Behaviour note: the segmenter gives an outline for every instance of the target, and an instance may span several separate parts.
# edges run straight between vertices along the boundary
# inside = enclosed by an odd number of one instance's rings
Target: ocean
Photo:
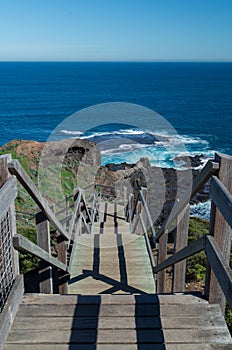
[[[102,153],[102,164],[127,162],[132,163],[143,157],[148,157],[153,165],[175,167],[175,158],[186,154],[190,155],[203,154],[205,158],[212,157],[215,151],[232,155],[231,135],[232,127],[232,63],[168,62],[56,62],[0,62],[0,146],[14,139],[22,139],[42,141],[74,137],[86,138],[98,143]]]

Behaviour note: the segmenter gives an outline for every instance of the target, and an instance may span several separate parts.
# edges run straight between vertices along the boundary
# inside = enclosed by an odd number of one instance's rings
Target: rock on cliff
[[[1,147],[0,148],[0,154],[7,153],[11,153],[13,158],[17,158],[23,161],[30,171],[31,169],[38,170],[38,166],[42,158],[44,164],[49,165],[56,163],[61,160],[64,162],[69,163],[70,167],[70,170],[72,170],[72,162],[79,162],[81,161],[93,166],[100,166],[101,158],[100,152],[96,144],[87,140],[76,139],[68,140],[55,141],[51,142],[40,142],[29,140],[15,140],[8,143]]]
[[[83,168],[83,164],[87,167],[94,168],[100,166],[101,157],[100,152],[96,144],[87,140],[75,139],[64,140],[51,142],[40,142],[25,140],[15,140],[0,147],[0,154],[11,153],[13,158],[17,158],[36,184],[38,180],[38,173],[40,180],[40,189],[43,195],[50,201],[53,203],[63,199],[64,195],[69,195],[73,193],[73,189],[78,185],[77,180],[79,168]],[[20,201],[24,203],[26,208],[27,200],[25,191],[19,190]],[[61,187],[58,188],[55,180],[60,179],[61,183]]]

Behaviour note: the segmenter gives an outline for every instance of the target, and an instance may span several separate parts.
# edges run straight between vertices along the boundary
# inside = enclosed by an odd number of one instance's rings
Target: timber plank
[[[217,328],[208,333],[203,330],[174,330],[158,330],[154,329],[150,330],[112,330],[84,330],[76,331],[58,330],[60,331],[52,330],[53,331],[17,330],[11,332],[6,343],[40,344],[59,343],[57,344],[74,343],[95,343],[102,344],[107,343],[107,344],[148,343],[181,343],[194,342],[197,338],[198,343],[203,343],[207,342],[217,344],[215,343],[231,340],[229,333],[223,328]]]
[[[144,287],[144,286],[141,287],[137,285],[133,285],[131,284],[129,285],[118,282],[113,285],[101,286],[103,285],[97,285],[97,284],[93,286],[84,285],[83,287],[75,286],[70,288],[69,291],[70,294],[75,294],[86,295],[86,292],[87,288],[90,292],[89,293],[90,295],[113,294],[111,295],[120,294],[135,294],[152,293],[154,292],[154,288],[153,286],[149,287],[149,286]]]
[[[162,329],[172,329],[175,325],[175,329],[203,329],[207,330],[215,328],[221,328],[225,327],[225,321],[220,317],[216,317],[212,313],[209,318],[203,315],[200,317],[185,317],[181,318],[177,317],[163,317],[161,322],[160,317],[110,317],[112,316],[96,318],[98,317],[30,317],[31,316],[23,317],[17,317],[13,325],[12,330],[50,330],[92,329]]]
[[[37,304],[41,305],[54,304],[58,305],[61,304],[100,304],[133,304],[149,304],[153,303],[158,304],[168,304],[203,303],[208,305],[208,302],[206,300],[194,295],[190,294],[181,294],[177,294],[157,295],[158,294],[140,295],[116,296],[108,295],[94,296],[90,296],[66,295],[61,295],[55,294],[51,295],[43,294],[25,294],[22,299],[22,304]]]
[[[98,305],[90,305],[86,304],[76,305],[59,305],[58,308],[56,304],[44,305],[21,305],[17,316],[28,316],[28,315],[36,317],[43,316],[58,316],[56,317],[65,316],[84,316],[107,316],[111,314],[115,316],[130,316],[134,317],[145,316],[151,316],[172,317],[178,315],[178,317],[183,317],[187,315],[190,317],[195,317],[204,313],[206,314],[219,310],[217,305],[199,304],[140,304],[136,305],[124,304],[119,305],[115,304],[106,305],[108,304]]]
[[[0,206],[0,218],[2,219],[14,201],[15,197],[16,199],[17,191],[17,182],[15,177],[11,176],[6,181],[2,186],[0,189],[0,199],[1,197]]]
[[[14,248],[20,251],[26,252],[31,254],[41,259],[51,265],[55,267],[60,269],[65,272],[67,271],[66,265],[65,264],[61,262],[46,251],[35,244],[23,236],[19,234],[18,234],[13,237],[13,244]]]
[[[156,344],[154,349],[154,344],[141,344],[141,349],[144,350],[231,350],[231,345],[219,344],[213,345],[215,344],[202,344],[196,343],[194,344],[184,343],[182,344]],[[43,350],[119,350],[119,345],[117,344],[73,344],[43,344]],[[5,350],[41,350],[41,345],[31,344],[6,344]],[[120,344],[120,350],[138,350],[137,344]]]

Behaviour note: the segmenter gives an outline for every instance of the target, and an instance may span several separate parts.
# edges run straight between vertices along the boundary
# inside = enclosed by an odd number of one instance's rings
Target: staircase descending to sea
[[[129,194],[125,191],[123,198],[118,198],[106,191],[106,187],[98,184],[90,185],[87,190],[78,189],[73,198],[72,204],[62,208],[63,201],[59,203],[61,209],[57,212],[49,206],[17,160],[12,160],[9,155],[0,157],[0,340],[0,350],[159,350],[232,350],[232,340],[224,319],[225,301],[232,309],[232,273],[229,263],[231,248],[232,214],[232,157],[216,154],[215,159],[208,162],[195,179],[192,188],[193,197],[210,178],[212,203],[210,233],[188,244],[189,200],[187,196],[176,208],[160,228],[156,229],[153,224],[146,199],[146,188],[140,188],[136,194]],[[17,194],[17,182],[23,186],[37,205],[35,216],[37,235],[37,244],[17,233],[14,202]],[[186,259],[200,252],[204,251],[207,258],[207,274],[204,297],[199,293],[185,293],[185,281]],[[39,259],[37,275],[40,289],[38,293],[25,293],[23,278],[19,273],[18,251],[25,252]],[[169,229],[175,225],[175,253],[167,258],[167,242]],[[173,281],[171,294],[165,291],[166,268],[173,266]],[[56,238],[57,256],[51,255],[51,242],[49,222],[56,231]],[[65,217],[59,218],[63,212]]]

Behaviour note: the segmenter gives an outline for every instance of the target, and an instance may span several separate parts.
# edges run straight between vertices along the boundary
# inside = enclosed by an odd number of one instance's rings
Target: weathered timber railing
[[[146,201],[146,188],[139,189],[136,199],[132,193],[129,197],[126,209],[126,218],[130,223],[132,233],[137,233],[144,234],[151,263],[157,282],[157,292],[162,293],[166,292],[166,267],[173,266],[172,292],[184,292],[185,288],[186,262],[187,258],[205,249],[205,251],[208,263],[205,293],[209,301],[213,303],[219,303],[223,311],[225,307],[225,296],[231,306],[232,291],[231,286],[232,281],[229,263],[231,249],[232,229],[231,231],[232,213],[232,157],[220,154],[216,154],[214,160],[209,160],[193,181],[191,195],[186,194],[182,201],[177,205],[156,233]],[[190,212],[189,202],[202,188],[210,179],[210,194],[212,201],[211,209],[210,230],[208,235],[188,245],[188,239],[189,217]],[[174,255],[167,259],[167,252],[168,234],[174,231]],[[157,249],[158,255],[157,267],[155,264],[152,252],[151,244],[147,234],[149,229],[154,243]]]
[[[184,292],[185,281],[186,259],[205,249],[207,260],[207,275],[205,289],[205,293],[210,303],[219,303],[224,312],[225,306],[225,296],[231,308],[232,306],[232,273],[229,264],[231,250],[232,228],[232,157],[220,154],[216,154],[213,162],[209,161],[194,180],[193,185],[191,198],[195,195],[210,178],[210,194],[212,201],[209,235],[187,245],[188,237],[189,213],[189,208],[187,198],[180,205],[171,215],[162,226],[157,233],[158,249],[158,264],[154,269],[154,273],[158,274],[157,279],[157,289],[159,293],[165,292],[165,269],[169,266],[173,266],[173,284],[172,288],[173,292]],[[173,221],[176,225],[175,244],[175,254],[167,259],[167,243],[169,228],[173,229]]]
[[[148,229],[150,229],[151,234],[154,246],[156,246],[156,234],[152,220],[151,216],[146,200],[147,192],[147,188],[140,188],[138,192],[136,199],[135,200],[133,194],[130,195],[128,199],[128,204],[125,205],[125,220],[129,221],[130,227],[130,232],[133,234],[138,233],[136,234],[144,235],[152,269],[154,269],[155,265],[152,248],[148,234]],[[128,191],[124,191],[126,197]],[[127,199],[124,199],[125,204]]]
[[[151,216],[146,200],[147,193],[147,189],[146,188],[142,188],[138,190],[138,194],[135,200],[133,194],[129,195],[128,204],[126,210],[126,219],[130,222],[132,234],[136,232],[139,233],[144,234],[144,227],[149,227],[149,228],[151,232],[154,245],[156,245],[156,234]]]
[[[1,234],[0,242],[1,266],[0,270],[1,276],[0,307],[2,310],[4,306],[13,286],[15,280],[19,274],[18,259],[16,251],[26,252],[39,259],[39,270],[40,292],[45,293],[52,293],[56,290],[60,293],[67,293],[67,283],[69,276],[69,264],[72,254],[72,247],[78,232],[85,232],[90,233],[90,227],[89,223],[93,217],[90,213],[84,197],[84,193],[80,189],[73,197],[73,203],[68,206],[69,197],[65,198],[65,211],[66,216],[62,219],[58,220],[52,209],[48,206],[47,202],[41,195],[34,183],[22,167],[18,160],[11,160],[11,156],[7,155],[0,158],[0,195],[1,199],[0,206]],[[17,193],[17,180],[26,190],[37,206],[35,217],[37,244],[34,243],[16,232],[16,221],[14,203]],[[51,255],[51,249],[50,224],[55,232],[52,237],[56,242],[57,257]],[[63,226],[63,222],[67,224],[67,229]],[[52,268],[57,270],[56,274],[53,273]],[[62,205],[63,201],[59,201],[58,205]],[[67,253],[69,250],[69,259],[67,259]],[[57,212],[61,214],[63,210]],[[72,214],[69,213],[72,208]]]
[[[12,241],[13,237],[16,233],[16,227],[14,203],[17,193],[16,178],[9,175],[7,164],[10,159],[10,156],[0,156],[0,311],[1,315],[0,320],[0,349],[2,350],[7,335],[17,311],[21,297],[23,293],[23,280],[19,273],[18,258],[17,253],[13,248]]]
[[[124,188],[121,186],[117,187],[117,186],[108,185],[96,183],[92,183],[83,189],[86,193],[86,196],[89,192],[91,195],[91,197],[94,193],[98,199],[98,203],[100,200],[113,201],[117,201],[118,204],[120,204],[124,205]]]

